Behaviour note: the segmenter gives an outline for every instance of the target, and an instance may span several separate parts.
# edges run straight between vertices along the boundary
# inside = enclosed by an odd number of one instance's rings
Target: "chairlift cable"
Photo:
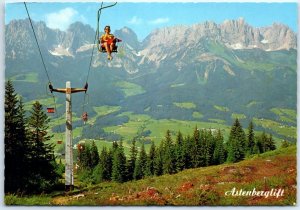
[[[25,1],[24,4],[30,23],[34,36],[39,52],[43,65],[44,69],[46,73],[46,75],[48,79],[48,84],[52,84],[46,67],[43,56],[42,55],[42,54],[38,41],[33,25],[32,20],[31,20],[29,12]],[[54,108],[57,119],[59,117],[56,111],[57,109],[55,98],[54,94],[51,92],[52,97],[54,102]],[[59,130],[61,134],[61,128],[59,124]]]
[[[113,4],[103,7],[102,8],[103,3],[102,1],[101,7],[98,11],[97,16],[97,28],[96,33],[98,37],[100,33],[99,28],[100,24],[98,23],[100,23],[100,19],[103,8],[104,9],[115,6],[117,3],[116,1],[114,4]],[[98,40],[97,45],[98,51],[101,51],[101,45],[100,47],[99,42]]]
[[[43,65],[45,71],[48,78],[48,82],[51,83],[50,80],[50,78],[45,64],[41,51],[36,35],[32,22],[32,21],[29,14],[27,7],[26,2],[24,2],[25,7],[30,23],[31,27],[33,31],[34,36],[39,52]]]
[[[87,75],[86,82],[85,84],[87,85],[88,83],[90,72],[92,64],[94,54],[95,44],[97,39],[98,33],[97,35],[97,30],[96,30],[93,44],[92,53],[90,58],[89,67]],[[84,96],[82,108],[82,115],[85,112],[86,98],[87,93],[85,93]],[[102,1],[101,8],[103,3]]]
[[[97,40],[97,47],[99,51],[99,46],[98,37],[100,33],[99,31],[100,19],[102,11],[102,9],[104,9],[115,6],[118,3],[116,2],[113,4],[103,7],[103,3],[102,1],[101,6],[97,13],[97,28],[95,34],[93,45],[92,52],[89,64],[89,67],[86,80],[86,86],[88,83],[89,77],[91,68],[94,55],[94,51],[96,43]],[[84,114],[85,112],[85,107],[86,103],[87,93],[84,94],[82,113]]]

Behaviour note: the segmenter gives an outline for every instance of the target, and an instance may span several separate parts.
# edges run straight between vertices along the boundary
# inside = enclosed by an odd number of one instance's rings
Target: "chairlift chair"
[[[52,107],[48,107],[47,109],[47,113],[55,113],[55,108]]]

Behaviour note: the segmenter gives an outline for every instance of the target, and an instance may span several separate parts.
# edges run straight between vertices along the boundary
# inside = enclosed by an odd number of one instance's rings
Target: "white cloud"
[[[137,17],[138,16],[134,16],[128,21],[127,22],[127,23],[135,25],[138,25],[142,23],[144,21],[142,19]]]
[[[75,21],[73,20],[77,17],[75,16],[79,13],[77,11],[71,8],[66,8],[61,10],[56,13],[50,13],[46,15],[46,23],[49,28],[64,30],[66,30],[71,23]]]
[[[170,21],[170,19],[168,18],[159,18],[155,19],[147,22],[150,24],[153,24],[154,25],[166,23]]]

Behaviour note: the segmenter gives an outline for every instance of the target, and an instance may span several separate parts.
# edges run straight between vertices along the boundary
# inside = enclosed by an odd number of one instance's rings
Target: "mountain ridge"
[[[164,47],[168,48],[182,45],[187,46],[191,46],[204,37],[222,42],[228,47],[234,49],[249,49],[258,48],[271,51],[286,49],[296,49],[296,35],[291,29],[284,25],[279,23],[275,23],[271,26],[256,28],[249,25],[242,17],[236,20],[225,20],[222,24],[217,24],[211,21],[206,21],[202,23],[197,23],[190,26],[186,25],[180,25],[167,27],[154,30],[141,42],[138,41],[136,33],[126,26],[113,32],[118,36],[122,36],[134,49],[153,47]],[[43,21],[33,22],[37,35],[38,40],[44,44],[48,50],[53,50],[53,48],[60,45],[65,48],[69,48],[73,53],[84,44],[92,44],[95,32],[90,25],[79,22],[72,23],[66,31],[61,31],[57,29],[49,29]],[[6,35],[6,42],[10,48],[13,44],[11,40],[28,39],[28,34],[30,31],[28,19],[22,20],[14,20],[6,25],[6,32],[13,36],[9,38]]]
[[[243,116],[242,124],[252,119],[267,119],[278,122],[278,129],[272,130],[274,135],[281,137],[285,136],[289,139],[294,139],[294,133],[288,134],[281,130],[280,126],[284,125],[291,126],[291,133],[296,125],[293,116],[280,117],[271,110],[287,110],[292,113],[296,110],[297,76],[297,51],[293,48],[272,51],[268,51],[270,44],[265,43],[273,29],[275,35],[279,34],[279,40],[288,40],[279,42],[284,47],[289,47],[293,39],[286,39],[295,35],[285,26],[278,24],[262,29],[262,33],[266,33],[265,37],[261,36],[241,19],[224,23],[222,33],[217,24],[212,22],[190,26],[178,26],[158,29],[151,34],[143,42],[139,42],[134,31],[127,27],[121,29],[114,32],[123,42],[119,43],[119,52],[113,55],[113,61],[107,61],[106,55],[95,51],[91,60],[93,45],[94,32],[90,26],[75,22],[70,29],[65,32],[51,30],[46,27],[45,23],[35,23],[39,42],[49,75],[53,80],[54,87],[64,87],[66,81],[72,81],[72,86],[77,87],[83,86],[86,80],[86,71],[90,69],[89,88],[90,99],[88,109],[89,116],[93,118],[98,115],[93,108],[106,105],[121,107],[119,114],[123,112],[132,112],[136,114],[145,114],[157,120],[164,119],[173,119],[189,121],[198,120],[205,122],[210,122],[216,118],[229,125],[233,116]],[[42,98],[47,98],[44,81],[48,80],[42,67],[37,48],[29,23],[24,20],[6,27],[6,77],[15,79],[16,89],[24,98],[25,102]],[[229,46],[235,43],[228,41],[226,46],[224,39],[242,41],[249,46],[253,45],[255,40],[260,40],[266,49],[257,48],[235,49]],[[109,125],[120,122],[117,115],[113,114],[106,119]],[[193,104],[192,108],[186,109],[175,104]],[[232,27],[238,32],[232,34],[223,32]],[[74,112],[81,117],[81,109],[74,105]],[[64,97],[60,95],[58,100],[59,104],[64,104]],[[81,99],[74,97],[74,104],[81,103]],[[238,33],[246,35],[237,38]],[[278,49],[278,45],[275,41],[274,48]],[[185,34],[191,36],[189,40]],[[261,130],[270,128],[265,126]],[[25,79],[30,78],[30,83]]]

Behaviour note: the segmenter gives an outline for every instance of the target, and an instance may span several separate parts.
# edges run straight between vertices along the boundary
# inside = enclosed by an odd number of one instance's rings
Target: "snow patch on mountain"
[[[93,44],[86,44],[80,47],[76,50],[76,54],[78,52],[83,52],[91,49],[94,49],[92,48],[96,46]]]
[[[55,56],[60,56],[60,57],[64,56],[68,56],[73,57],[75,56],[69,51],[69,48],[64,48],[60,45],[56,46],[58,47],[55,47],[53,51],[51,50],[49,50],[49,54],[50,53]]]

